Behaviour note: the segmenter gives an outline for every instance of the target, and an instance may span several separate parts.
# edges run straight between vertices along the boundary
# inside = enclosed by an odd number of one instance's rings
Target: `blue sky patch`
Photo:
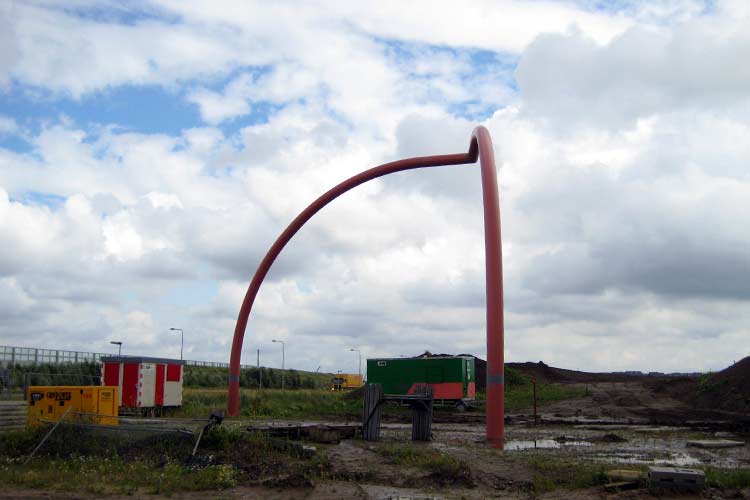
[[[63,115],[71,119],[77,126],[89,128],[91,124],[109,125],[115,124],[125,129],[147,134],[160,133],[179,135],[183,129],[203,126],[197,106],[186,101],[182,95],[169,92],[158,86],[132,86],[128,85],[86,95],[79,100],[55,95],[26,92],[15,85],[10,92],[0,93],[0,113],[14,117],[19,125],[37,135],[45,123],[55,122]]]
[[[25,205],[38,206],[46,206],[53,210],[59,209],[65,202],[66,198],[62,196],[50,193],[45,193],[34,191],[26,191],[17,196],[10,196],[10,200],[14,202],[21,203]]]
[[[233,136],[241,130],[246,127],[268,123],[272,115],[283,108],[285,105],[276,104],[267,102],[255,102],[250,104],[252,110],[249,114],[241,116],[228,120],[216,125],[224,134],[227,138]]]
[[[110,3],[99,6],[95,4],[86,4],[85,7],[81,6],[61,4],[60,10],[71,16],[81,19],[90,20],[97,23],[105,23],[125,25],[135,25],[143,22],[154,21],[158,21],[162,23],[175,24],[180,20],[179,16],[153,6],[149,6],[149,8],[139,8],[133,4],[123,3]]]

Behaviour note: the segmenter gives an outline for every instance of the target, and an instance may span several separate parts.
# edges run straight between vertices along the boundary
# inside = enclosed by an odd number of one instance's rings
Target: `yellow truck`
[[[354,374],[347,374],[339,373],[332,379],[331,384],[331,390],[338,391],[360,388],[363,384],[363,379],[362,375]]]
[[[65,414],[65,421],[106,425],[118,425],[118,387],[108,386],[31,386],[28,390],[28,425],[33,426],[60,420]]]

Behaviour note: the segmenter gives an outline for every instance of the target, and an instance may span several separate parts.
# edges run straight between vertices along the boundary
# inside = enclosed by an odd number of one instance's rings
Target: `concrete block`
[[[668,467],[663,467],[651,466],[648,471],[649,480],[652,486],[665,487],[675,487],[702,488],[705,484],[705,474],[702,470]]]

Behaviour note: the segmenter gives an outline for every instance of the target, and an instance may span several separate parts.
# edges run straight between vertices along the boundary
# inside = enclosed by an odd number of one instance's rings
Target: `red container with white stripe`
[[[124,408],[142,409],[178,407],[182,405],[182,392],[185,361],[172,359],[132,356],[109,356],[100,358],[102,365],[102,385],[119,387],[119,407]]]

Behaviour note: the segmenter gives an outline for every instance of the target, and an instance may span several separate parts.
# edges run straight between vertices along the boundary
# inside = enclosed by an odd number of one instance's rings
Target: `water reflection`
[[[553,449],[572,446],[591,446],[592,444],[586,441],[569,441],[559,442],[553,439],[538,439],[536,440],[516,440],[506,441],[504,448],[507,451],[517,451],[531,449]]]

